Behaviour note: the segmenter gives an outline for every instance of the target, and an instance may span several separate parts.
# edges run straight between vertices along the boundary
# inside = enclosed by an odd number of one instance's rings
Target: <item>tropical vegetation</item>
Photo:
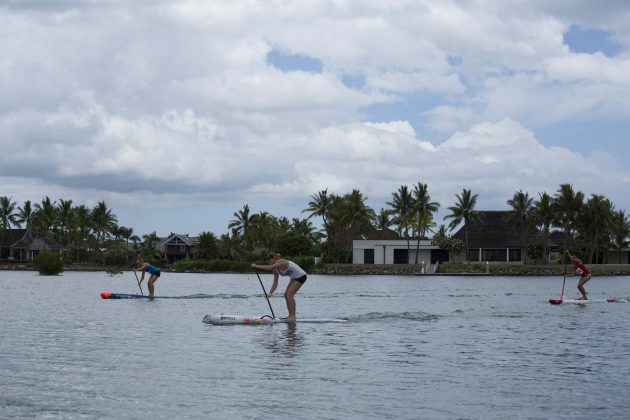
[[[427,183],[419,182],[413,185],[402,185],[391,194],[391,199],[378,213],[367,204],[367,197],[357,188],[346,194],[336,194],[325,189],[311,195],[303,210],[304,218],[277,217],[265,211],[253,212],[247,203],[234,213],[225,233],[220,235],[207,231],[197,234],[193,260],[212,262],[214,267],[227,265],[219,261],[252,261],[271,251],[296,258],[318,256],[325,262],[346,263],[352,259],[352,240],[367,235],[373,230],[395,232],[407,240],[408,247],[419,246],[416,238],[432,238],[434,242],[449,252],[468,254],[468,228],[475,225],[483,225],[482,213],[477,208],[478,195],[465,188],[455,198],[444,218],[447,225],[436,223],[435,216],[441,204],[431,200]],[[155,231],[138,237],[132,228],[118,225],[117,217],[103,200],[91,207],[65,199],[51,200],[47,195],[39,202],[26,201],[20,206],[10,197],[0,196],[0,250],[7,245],[3,241],[7,231],[17,228],[27,229],[34,237],[44,237],[55,241],[64,248],[63,259],[67,262],[96,263],[115,266],[127,264],[131,256],[139,256],[149,260],[159,260],[158,237]],[[548,238],[552,231],[563,232],[563,249],[570,249],[588,263],[606,262],[608,250],[620,250],[628,247],[630,236],[630,219],[624,210],[616,209],[613,203],[603,195],[593,194],[589,198],[569,184],[561,184],[554,193],[539,192],[537,200],[526,191],[518,190],[506,202],[510,209],[508,216],[519,228],[527,257],[546,259]],[[538,243],[526,243],[532,228],[540,233]],[[459,228],[463,229],[463,241],[451,236]],[[247,268],[238,264],[229,266],[237,270]],[[194,264],[186,267],[194,270]]]

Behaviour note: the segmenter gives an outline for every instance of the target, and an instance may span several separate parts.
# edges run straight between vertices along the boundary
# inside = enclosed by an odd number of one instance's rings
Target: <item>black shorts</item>
[[[291,282],[296,281],[300,283],[300,284],[304,284],[307,279],[307,275],[304,275],[300,277],[295,279],[291,279]]]
[[[155,276],[159,278],[161,274],[161,273],[159,270],[154,273],[150,275],[150,277],[153,276]]]

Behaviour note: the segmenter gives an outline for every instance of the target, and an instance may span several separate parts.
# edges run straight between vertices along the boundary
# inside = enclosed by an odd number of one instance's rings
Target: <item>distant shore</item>
[[[564,266],[559,264],[533,265],[491,264],[486,265],[471,263],[454,265],[446,264],[441,266],[436,274],[422,274],[422,265],[406,264],[379,265],[343,264],[322,264],[308,270],[309,274],[340,276],[359,275],[386,275],[409,276],[533,276],[537,277],[550,276],[564,276]],[[630,276],[630,264],[601,264],[597,265],[587,265],[591,270],[593,276]],[[103,266],[79,264],[65,266],[64,271],[106,271],[107,267]],[[36,271],[30,264],[12,262],[14,263],[0,263],[0,270],[15,270]],[[165,267],[164,272],[178,272]],[[127,269],[122,271],[131,271]]]
[[[311,273],[315,274],[340,275],[406,275],[439,276],[473,275],[480,276],[564,276],[564,266],[559,264],[533,265],[491,264],[486,265],[471,263],[469,264],[457,264],[454,268],[448,264],[441,266],[436,274],[422,274],[422,265],[386,265],[330,264],[316,267]],[[630,264],[603,264],[599,265],[587,265],[591,270],[593,276],[630,276]]]

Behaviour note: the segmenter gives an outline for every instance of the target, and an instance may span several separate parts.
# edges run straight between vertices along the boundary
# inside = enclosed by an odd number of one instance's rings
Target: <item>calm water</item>
[[[186,299],[128,300],[101,300],[100,291],[138,293],[138,287],[131,271],[112,278],[103,273],[67,273],[53,278],[30,272],[0,271],[0,418],[211,418],[215,419],[268,418],[366,419],[517,418],[628,419],[630,410],[630,303],[551,306],[546,300],[559,295],[563,278],[526,278],[361,276],[347,277],[311,276],[297,297],[299,317],[348,317],[348,324],[308,324],[261,326],[212,326],[200,322],[207,313],[260,315],[270,313],[255,275],[164,274],[157,284],[157,295],[198,296]],[[630,279],[620,277],[594,278],[587,286],[593,300],[614,296],[630,298]],[[277,316],[287,315],[281,294],[270,299]],[[568,295],[577,295],[575,277],[566,280]],[[270,275],[262,276],[269,288]]]

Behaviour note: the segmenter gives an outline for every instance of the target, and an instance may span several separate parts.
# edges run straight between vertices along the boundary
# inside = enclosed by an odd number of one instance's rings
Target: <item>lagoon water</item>
[[[201,322],[207,313],[262,315],[270,312],[255,275],[165,273],[157,283],[157,295],[186,296],[181,299],[131,300],[101,300],[100,291],[138,293],[137,283],[131,271],[111,278],[104,273],[67,272],[51,278],[32,272],[0,271],[0,418],[251,419],[449,419],[453,418],[492,419],[519,418],[628,419],[630,410],[630,303],[549,304],[547,299],[559,296],[563,278],[487,277],[311,276],[297,296],[299,317],[342,317],[351,320],[345,324],[312,324],[249,326],[211,326]],[[587,285],[592,300],[615,296],[630,298],[630,279],[621,276],[592,279]],[[283,299],[280,292],[270,300],[277,316],[287,315]],[[567,278],[565,295],[576,295],[576,278]],[[272,277],[263,275],[267,289]]]

